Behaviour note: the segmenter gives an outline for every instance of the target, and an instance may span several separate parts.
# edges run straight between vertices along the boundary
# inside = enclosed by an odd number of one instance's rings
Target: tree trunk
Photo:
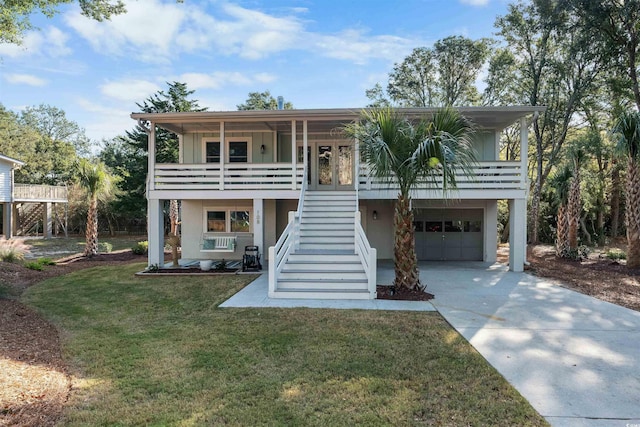
[[[568,256],[568,227],[566,207],[565,205],[560,205],[558,209],[557,216],[556,241],[556,255],[559,257],[564,258]]]
[[[580,190],[580,177],[578,168],[574,168],[574,176],[571,181],[570,189],[567,207],[568,233],[568,243],[569,249],[573,251],[577,249],[578,245],[578,228],[581,215]]]
[[[93,198],[90,202],[87,218],[87,224],[85,232],[86,242],[85,250],[84,251],[84,255],[90,257],[98,254],[98,204],[97,199]]]
[[[627,255],[627,267],[632,268],[640,268],[640,165],[637,159],[630,156],[628,163],[627,175],[626,198],[626,217],[627,239],[628,246]]]
[[[395,275],[394,286],[398,288],[404,287],[410,289],[424,289],[419,280],[419,275],[415,250],[415,238],[413,224],[413,213],[410,208],[410,198],[406,198],[401,194],[399,194],[395,209],[394,218],[394,228],[395,232],[394,241],[394,263]]]
[[[614,162],[612,170],[612,185],[610,205],[611,209],[611,237],[614,238],[618,237],[619,231],[620,207],[620,197],[621,189],[620,174],[620,170]]]
[[[580,228],[582,229],[587,245],[591,245],[592,243],[592,239],[590,234],[587,229],[585,221],[585,217],[581,217],[580,220]]]
[[[529,234],[529,243],[534,244],[534,245],[539,243],[538,239],[539,227],[539,215],[540,193],[541,190],[539,185],[539,181],[536,181],[531,201]]]
[[[169,210],[170,222],[171,225],[170,230],[170,234],[178,235],[179,213],[179,209],[178,200],[170,200]]]

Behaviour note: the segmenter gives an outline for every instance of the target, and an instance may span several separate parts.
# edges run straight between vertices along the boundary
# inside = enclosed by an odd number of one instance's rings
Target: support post
[[[225,137],[225,123],[220,121],[220,165],[219,163],[220,169],[220,175],[219,190],[224,190],[225,172],[225,162],[226,152],[225,148],[226,144]]]
[[[259,250],[264,254],[265,247],[264,244],[264,199],[253,199],[253,244],[259,247]]]
[[[9,239],[13,237],[13,203],[3,203],[3,234],[6,239]]]
[[[296,190],[297,184],[297,127],[296,120],[292,120],[291,123],[292,132],[291,145],[292,172],[292,190]]]
[[[45,238],[52,238],[52,202],[43,202],[43,208],[44,206],[43,215],[43,234]]]
[[[304,119],[303,124],[303,160],[304,168],[306,171],[308,176],[307,179],[310,180],[309,173],[310,175],[311,171],[307,169],[308,161],[308,121]]]
[[[148,266],[164,266],[164,225],[162,205],[162,200],[154,199],[148,199]]]
[[[156,152],[155,129],[154,123],[150,123],[150,128],[148,132],[148,177],[149,175],[147,191],[155,190],[155,172]]]
[[[497,258],[497,246],[498,240],[497,225],[498,209],[496,200],[487,200],[485,206],[485,217],[483,222],[485,227],[484,234],[485,237],[484,242],[484,262],[496,262]]]
[[[526,116],[520,119],[520,157],[521,179],[521,184],[523,189],[528,189],[527,177],[528,165],[528,128]]]
[[[509,271],[522,272],[524,269],[524,264],[526,253],[526,229],[525,225],[526,221],[526,199],[509,199],[509,206],[510,210],[509,219]]]

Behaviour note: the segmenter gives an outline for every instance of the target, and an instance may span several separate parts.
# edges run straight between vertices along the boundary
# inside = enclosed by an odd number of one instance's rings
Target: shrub
[[[57,264],[52,259],[47,257],[43,257],[38,259],[37,262],[44,266],[49,266]]]
[[[619,249],[611,249],[607,251],[606,256],[608,259],[615,260],[625,260],[626,258],[626,253],[623,251]]]
[[[25,267],[33,270],[42,271],[44,270],[44,266],[39,262],[37,260],[35,261],[26,262],[24,265]]]
[[[14,239],[8,240],[4,237],[0,242],[0,260],[4,262],[10,262],[12,263],[24,260],[25,255],[29,252],[28,247],[22,239]]]
[[[98,245],[98,252],[103,253],[109,253],[112,251],[113,247],[114,246],[110,243],[106,242],[99,242]]]
[[[141,242],[137,242],[135,246],[133,246],[131,250],[135,254],[139,255],[143,255],[147,253],[148,251],[148,241],[139,241]]]

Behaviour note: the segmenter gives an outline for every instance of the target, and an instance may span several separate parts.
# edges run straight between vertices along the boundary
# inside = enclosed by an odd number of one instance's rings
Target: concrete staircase
[[[356,191],[307,191],[305,195],[300,226],[299,246],[288,258],[278,277],[275,298],[346,299],[368,299],[372,298],[368,290],[367,276],[359,257],[355,252],[355,242],[354,229],[356,198]]]

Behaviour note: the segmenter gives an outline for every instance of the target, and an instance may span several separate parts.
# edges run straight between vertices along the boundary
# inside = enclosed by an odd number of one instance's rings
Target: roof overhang
[[[6,162],[11,164],[12,169],[14,168],[18,168],[24,165],[26,163],[19,160],[0,154],[0,161]]]
[[[359,108],[342,108],[340,109],[303,109],[281,110],[251,110],[208,112],[146,113],[132,113],[130,118],[140,121],[148,121],[159,127],[178,134],[219,132],[221,122],[225,122],[225,131],[241,130],[252,131],[291,131],[291,122],[295,120],[301,122],[307,120],[309,133],[318,132],[326,132],[358,119],[363,109]],[[457,109],[481,128],[501,130],[523,117],[544,111],[547,107],[541,106],[501,106],[497,107],[483,106],[481,107],[458,107]],[[412,118],[428,117],[438,110],[437,108],[398,108],[397,111],[406,116]]]

